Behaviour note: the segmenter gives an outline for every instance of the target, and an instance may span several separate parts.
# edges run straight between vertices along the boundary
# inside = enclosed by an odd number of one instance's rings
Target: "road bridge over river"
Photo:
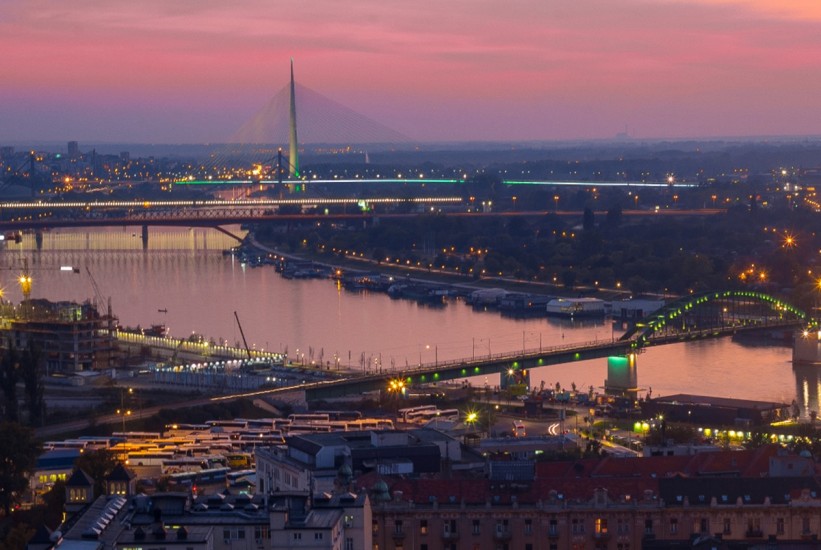
[[[809,315],[788,303],[763,293],[741,290],[707,292],[688,296],[670,303],[647,317],[619,339],[599,340],[552,347],[423,364],[402,369],[389,369],[360,375],[352,373],[346,377],[299,383],[277,388],[265,388],[159,406],[143,410],[143,419],[155,413],[161,408],[182,408],[217,402],[303,392],[305,401],[310,401],[380,391],[389,391],[390,387],[420,385],[479,376],[498,375],[521,379],[520,374],[530,369],[559,365],[569,365],[581,361],[615,356],[635,358],[645,347],[726,336],[740,332],[782,330],[792,327],[816,327],[816,323]],[[61,424],[38,429],[38,435],[61,433]],[[81,430],[86,424],[76,421],[62,429]],[[109,415],[96,422],[113,422],[121,417]]]

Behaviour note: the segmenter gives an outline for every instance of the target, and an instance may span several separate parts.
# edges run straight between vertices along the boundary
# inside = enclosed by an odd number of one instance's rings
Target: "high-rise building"
[[[69,141],[67,145],[68,155],[70,158],[74,158],[78,157],[80,153],[79,149],[79,145],[77,141]]]

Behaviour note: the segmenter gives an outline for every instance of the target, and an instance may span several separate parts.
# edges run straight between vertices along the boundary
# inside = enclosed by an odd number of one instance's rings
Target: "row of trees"
[[[22,351],[18,350],[10,340],[0,359],[0,390],[2,394],[2,400],[0,404],[0,412],[4,421],[11,422],[18,422],[23,419],[18,392],[18,383],[23,382],[23,394],[28,423],[35,426],[41,425],[45,417],[45,403],[43,393],[43,384],[40,364],[41,360],[41,354],[37,346],[32,342]]]

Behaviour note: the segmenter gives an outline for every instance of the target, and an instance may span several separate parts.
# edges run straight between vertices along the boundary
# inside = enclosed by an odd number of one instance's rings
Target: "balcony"
[[[611,534],[606,530],[602,530],[604,531],[595,532],[593,535],[594,540],[601,541],[606,541],[610,539],[611,538]]]
[[[459,539],[459,535],[458,531],[454,530],[446,530],[442,532],[442,537],[443,541],[448,542],[454,542]]]
[[[549,528],[547,532],[547,534],[548,538],[553,539],[559,538],[560,534],[559,533],[559,529],[557,528]]]

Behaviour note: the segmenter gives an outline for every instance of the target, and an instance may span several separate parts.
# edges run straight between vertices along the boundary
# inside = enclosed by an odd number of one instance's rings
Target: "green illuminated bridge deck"
[[[571,364],[580,361],[639,353],[647,346],[668,344],[723,336],[746,331],[779,329],[803,326],[814,326],[815,322],[808,314],[786,302],[760,292],[740,290],[706,292],[687,296],[668,304],[648,316],[618,340],[585,342],[554,347],[422,365],[411,369],[395,370],[353,378],[309,384],[304,387],[307,399],[320,399],[367,392],[386,388],[391,380],[400,380],[406,386],[435,383],[440,381],[511,372],[562,364]]]

